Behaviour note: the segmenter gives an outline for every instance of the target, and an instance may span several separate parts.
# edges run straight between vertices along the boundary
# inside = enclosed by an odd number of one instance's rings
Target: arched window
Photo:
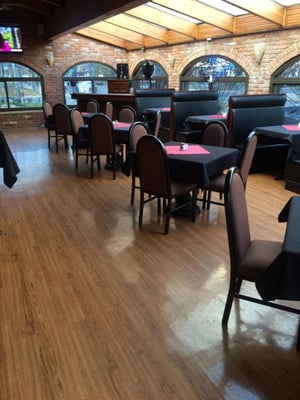
[[[240,66],[230,59],[219,55],[210,55],[201,57],[195,60],[186,67],[180,77],[180,86],[181,90],[217,90],[219,94],[220,110],[222,112],[226,112],[228,107],[228,100],[231,95],[238,95],[247,93],[248,76],[244,70]]]
[[[168,88],[168,76],[166,72],[162,66],[158,63],[152,60],[148,60],[142,62],[138,64],[133,72],[132,76],[133,84],[134,88],[139,89],[163,89]],[[151,75],[148,75],[147,73],[150,68]]]
[[[300,107],[300,56],[297,56],[280,67],[271,77],[271,92],[276,93],[285,93],[287,96],[286,107]]]
[[[10,62],[0,62],[0,110],[16,110],[41,109],[43,96],[42,83],[42,77],[35,71],[28,67],[18,63]]]
[[[72,93],[101,93],[105,94],[108,93],[107,80],[117,78],[117,71],[113,68],[105,64],[97,62],[83,62],[75,65],[66,71],[63,75],[63,79],[65,102],[68,105],[76,105],[78,101],[71,98]]]

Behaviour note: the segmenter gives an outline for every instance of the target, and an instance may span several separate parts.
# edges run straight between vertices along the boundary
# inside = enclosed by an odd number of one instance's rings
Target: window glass
[[[86,63],[81,63],[71,67],[71,68],[64,73],[63,78],[64,92],[65,100],[66,104],[71,106],[77,104],[77,100],[72,98],[72,93],[89,93],[108,94],[108,89],[107,80],[117,78],[117,73],[115,69],[105,64],[100,63],[96,62],[84,62]]]
[[[9,110],[11,109],[15,110],[20,109],[41,109],[43,99],[42,78],[38,73],[28,67],[21,64],[10,62],[0,62],[0,108]]]
[[[220,107],[220,112],[227,112],[229,97],[233,95],[245,94],[247,90],[248,76],[246,72],[237,64],[233,60],[217,55],[210,55],[198,58],[188,65],[180,76],[180,86],[181,90],[217,90],[218,92]]]
[[[137,89],[163,89],[168,88],[168,76],[166,72],[162,66],[156,62],[151,60],[145,60],[137,65],[132,75],[133,87]],[[146,63],[149,69],[148,63],[151,67],[151,75],[149,80],[149,75],[145,77],[145,71],[147,75],[147,72],[145,69],[145,65]]]
[[[287,98],[285,106],[286,110],[286,114],[290,112],[297,116],[296,120],[300,120],[300,84],[299,80],[300,76],[300,56],[298,56],[284,64],[272,75],[271,80],[271,91],[278,94],[282,93],[286,94]]]

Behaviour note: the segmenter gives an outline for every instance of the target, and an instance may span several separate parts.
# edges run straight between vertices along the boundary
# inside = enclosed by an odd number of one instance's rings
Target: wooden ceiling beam
[[[197,26],[193,23],[172,15],[168,15],[167,19],[165,13],[152,7],[145,5],[143,5],[127,11],[126,14],[145,20],[145,18],[150,22],[157,25],[165,27],[170,30],[181,33],[195,39],[197,38]]]
[[[286,8],[275,2],[270,0],[239,0],[231,1],[227,1],[227,2],[240,8],[245,10],[250,13],[254,14],[260,17],[282,26],[284,25],[285,17],[285,12]]]
[[[201,3],[195,0],[186,0],[181,2],[172,0],[154,0],[153,2],[170,9],[188,16],[210,24],[229,32],[233,33],[234,29],[234,18],[230,15],[218,10],[214,8]]]

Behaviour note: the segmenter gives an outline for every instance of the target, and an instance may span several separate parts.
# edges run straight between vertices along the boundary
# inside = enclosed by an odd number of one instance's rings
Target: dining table
[[[284,239],[281,252],[270,265],[256,284],[256,287],[261,297],[266,301],[279,300],[300,300],[300,196],[292,196],[285,205],[279,214],[278,219],[279,222],[286,222],[286,227]]]
[[[282,125],[266,126],[256,127],[255,130],[256,134],[266,136],[273,138],[277,138],[282,139],[290,143],[290,146],[288,154],[288,160],[300,160],[300,125],[284,124]]]
[[[113,131],[115,142],[116,143],[129,145],[129,137],[130,129],[133,123],[117,121],[112,121],[113,125]],[[80,138],[84,139],[88,138],[89,134],[89,126],[87,122],[86,124],[85,124],[79,128],[78,135]]]
[[[14,157],[8,144],[5,136],[3,132],[0,129],[0,168],[3,168],[3,179],[4,183],[8,188],[12,188],[15,183],[16,183],[17,179],[17,175],[20,171],[19,167]]]
[[[221,122],[226,123],[227,118],[227,114],[210,114],[208,115],[196,115],[188,116],[185,118],[184,125],[188,130],[191,129],[201,130],[204,126],[208,122],[216,120]]]
[[[196,183],[200,188],[205,189],[209,183],[211,178],[221,174],[225,170],[233,166],[237,166],[240,158],[240,151],[235,148],[224,147],[175,142],[166,142],[165,146],[168,157],[171,180],[187,183]]]
[[[169,128],[170,124],[170,114],[171,108],[169,107],[148,107],[144,109],[142,113],[142,117],[143,121],[144,121],[150,125],[154,123],[158,111],[160,111],[161,115],[161,126],[168,128]]]

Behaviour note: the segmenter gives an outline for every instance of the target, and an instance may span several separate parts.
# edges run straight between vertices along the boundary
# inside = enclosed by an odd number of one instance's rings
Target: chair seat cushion
[[[282,249],[282,244],[281,242],[265,240],[252,240],[250,243],[246,253],[240,263],[238,267],[238,275],[242,278],[253,282],[257,281],[262,274],[268,267],[272,262],[280,253]]]
[[[224,173],[225,174],[221,174],[211,179],[206,189],[209,190],[219,193],[223,193],[224,191],[225,182],[226,174]]]

